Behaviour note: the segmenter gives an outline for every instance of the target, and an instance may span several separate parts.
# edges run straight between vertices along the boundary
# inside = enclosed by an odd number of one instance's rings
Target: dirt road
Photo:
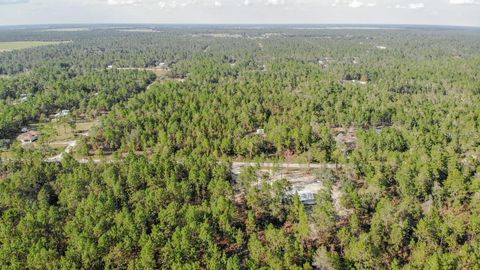
[[[273,168],[277,167],[278,168],[301,169],[320,169],[324,168],[329,169],[336,169],[345,166],[341,164],[321,163],[302,164],[298,163],[273,163],[269,162],[265,163],[247,162],[232,162],[232,172],[234,173],[238,172],[239,174],[242,167],[256,167],[258,164],[262,168]]]

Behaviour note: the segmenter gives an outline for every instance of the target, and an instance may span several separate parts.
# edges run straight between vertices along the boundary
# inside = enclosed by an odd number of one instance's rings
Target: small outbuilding
[[[157,64],[157,68],[162,69],[168,69],[168,64],[164,62],[160,62],[158,63]]]
[[[39,137],[39,133],[38,131],[30,130],[32,131],[28,131],[21,134],[16,139],[25,144],[28,143],[32,143],[38,139]]]
[[[68,116],[70,114],[70,110],[62,110],[62,111],[53,115],[54,118],[58,118]]]

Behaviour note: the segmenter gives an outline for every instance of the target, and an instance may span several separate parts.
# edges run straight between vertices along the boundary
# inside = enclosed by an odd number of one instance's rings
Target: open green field
[[[80,137],[86,135],[81,135],[89,132],[94,126],[98,124],[98,120],[78,120],[73,129],[67,124],[56,122],[40,123],[34,124],[30,126],[32,129],[40,131],[42,135],[43,134],[47,133],[52,135],[49,143],[51,147],[59,146],[63,147],[69,144],[67,143]]]
[[[9,151],[0,151],[0,157],[1,159],[5,159],[12,158],[13,157],[13,153]]]
[[[13,42],[0,42],[0,52],[8,51],[25,49],[30,48],[42,46],[53,45],[59,44],[64,42],[52,41],[15,41]]]

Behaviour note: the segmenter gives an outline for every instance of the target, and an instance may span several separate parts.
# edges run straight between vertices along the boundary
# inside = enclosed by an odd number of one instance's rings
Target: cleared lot
[[[15,41],[13,42],[0,42],[0,52],[25,49],[30,48],[42,46],[53,45],[59,44],[64,42],[60,42],[54,41],[56,42],[44,41]]]
[[[337,164],[310,164],[288,163],[265,163],[243,162],[232,162],[232,177],[237,183],[237,192],[240,196],[244,192],[244,188],[238,180],[241,174],[246,168],[251,167],[257,168],[256,173],[257,185],[259,185],[264,181],[269,184],[272,184],[283,179],[288,181],[291,186],[290,195],[298,193],[302,202],[307,205],[311,205],[315,204],[315,195],[326,188],[326,181],[333,181],[332,191],[332,197],[337,213],[341,218],[349,215],[351,211],[342,206],[341,200],[343,195],[341,182],[336,179],[341,175],[347,176],[348,166]]]

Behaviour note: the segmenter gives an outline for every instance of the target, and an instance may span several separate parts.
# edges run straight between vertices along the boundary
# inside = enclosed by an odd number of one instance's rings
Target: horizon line
[[[331,26],[389,26],[418,27],[434,27],[457,28],[480,28],[480,25],[466,25],[444,24],[416,24],[394,23],[322,23],[300,23],[302,22],[294,23],[249,23],[181,23],[183,22],[175,23],[162,23],[140,22],[109,22],[87,23],[73,23],[67,22],[65,23],[44,23],[22,24],[0,24],[0,27],[6,28],[11,27],[26,27],[65,26],[91,26],[114,25],[139,25],[162,26],[326,26],[324,25]]]

